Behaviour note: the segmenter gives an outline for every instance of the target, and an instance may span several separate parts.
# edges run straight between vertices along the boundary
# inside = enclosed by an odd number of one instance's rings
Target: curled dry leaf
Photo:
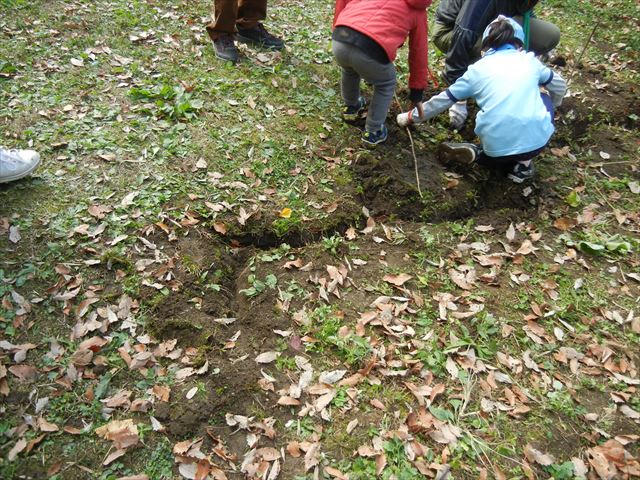
[[[9,461],[13,461],[17,456],[17,455],[21,452],[27,447],[27,443],[25,439],[24,438],[20,438],[8,453],[7,458]]]
[[[357,418],[354,419],[348,423],[346,430],[347,434],[351,434],[353,431],[357,426],[359,422]]]
[[[113,441],[115,447],[119,449],[125,449],[135,445],[138,443],[139,439],[137,427],[132,419],[127,419],[123,420],[114,420],[107,424],[95,430],[95,433],[100,437],[107,440]]]
[[[38,417],[38,425],[39,429],[43,432],[55,432],[59,431],[59,427],[56,425],[47,421],[47,420],[42,417]]]
[[[383,277],[383,280],[394,285],[399,287],[401,286],[413,277],[412,276],[405,273],[400,273],[402,274],[394,275],[388,274]]]
[[[528,443],[524,449],[525,456],[530,462],[534,462],[542,466],[547,466],[552,465],[555,461],[554,457],[550,454],[546,454],[536,449]]]
[[[260,364],[265,364],[270,363],[274,361],[280,356],[280,352],[273,351],[270,351],[262,353],[255,358],[255,361]]]
[[[349,480],[349,476],[344,474],[339,470],[333,467],[329,466],[328,466],[324,468],[325,473],[326,473],[330,476],[339,480]]]
[[[186,397],[187,399],[191,399],[194,397],[198,390],[198,387],[196,386],[192,388],[187,392]]]
[[[22,364],[20,365],[14,365],[8,368],[8,371],[18,378],[20,380],[26,382],[34,381],[37,375],[37,371],[35,367],[27,365]]]

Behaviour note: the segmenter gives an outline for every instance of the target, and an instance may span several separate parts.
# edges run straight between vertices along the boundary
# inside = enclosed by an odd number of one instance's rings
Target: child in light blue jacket
[[[567,88],[563,78],[537,60],[532,52],[523,51],[524,33],[519,24],[510,18],[500,16],[485,29],[482,43],[483,57],[468,68],[465,74],[446,90],[410,111],[398,115],[397,120],[400,127],[429,120],[461,100],[473,98],[479,106],[475,131],[481,141],[481,147],[466,143],[445,143],[440,146],[440,157],[443,161],[470,164],[474,162],[486,166],[508,166],[511,170],[508,177],[515,182],[520,183],[534,176],[533,160],[547,144],[554,131],[553,120],[553,109],[561,104]],[[541,93],[540,87],[544,87],[548,93]]]

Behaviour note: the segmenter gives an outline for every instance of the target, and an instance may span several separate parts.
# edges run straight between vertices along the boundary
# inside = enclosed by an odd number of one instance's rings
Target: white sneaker
[[[463,100],[456,103],[449,108],[449,112],[450,124],[453,129],[461,129],[465,122],[468,114],[467,109],[466,101]]]
[[[17,180],[31,174],[40,163],[40,156],[36,151],[30,150],[11,150],[0,148],[0,183],[3,183]]]

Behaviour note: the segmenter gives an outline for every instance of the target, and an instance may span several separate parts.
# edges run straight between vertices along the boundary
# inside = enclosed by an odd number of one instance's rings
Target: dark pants
[[[254,27],[266,18],[267,0],[215,0],[214,7],[212,15],[213,21],[206,26],[207,32],[213,41],[223,34],[234,34],[236,26],[242,29],[249,29]]]
[[[530,49],[537,55],[547,53],[551,50],[556,47],[560,40],[560,30],[556,25],[537,18],[531,18],[530,23]],[[438,49],[444,53],[448,51],[451,46],[455,25],[447,25],[436,21],[432,33],[432,40]],[[475,61],[481,57],[481,36],[474,47],[470,57]],[[523,16],[515,16],[514,19],[521,25],[523,25]]]
[[[500,169],[507,169],[511,168],[517,163],[531,160],[541,153],[547,145],[532,151],[519,154],[497,157],[492,157],[487,155],[483,152],[481,152],[477,159],[477,163],[485,167]],[[554,120],[554,113],[552,101],[549,95],[545,93],[541,93],[542,100],[547,110],[550,113],[552,124]]]

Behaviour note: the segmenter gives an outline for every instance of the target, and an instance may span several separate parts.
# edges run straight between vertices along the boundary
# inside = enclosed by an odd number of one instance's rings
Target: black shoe
[[[438,150],[438,160],[445,165],[453,165],[465,167],[470,167],[476,160],[479,154],[479,149],[476,145],[469,143],[450,143],[446,142],[439,145]]]
[[[247,29],[238,29],[237,39],[244,43],[256,45],[266,48],[276,50],[280,50],[284,48],[284,41],[268,32],[262,23],[258,23],[255,28]]]
[[[353,106],[344,106],[342,112],[342,117],[344,121],[351,122],[358,120],[363,113],[366,109],[366,101],[364,97],[360,96],[358,99],[358,104]]]
[[[509,179],[518,184],[530,179],[534,177],[535,170],[533,163],[531,161],[527,167],[521,163],[517,163],[514,167],[512,171],[507,175]]]
[[[214,48],[216,57],[225,60],[233,62],[235,64],[238,60],[239,53],[237,49],[232,35],[228,34],[221,34],[217,39],[213,40]]]

